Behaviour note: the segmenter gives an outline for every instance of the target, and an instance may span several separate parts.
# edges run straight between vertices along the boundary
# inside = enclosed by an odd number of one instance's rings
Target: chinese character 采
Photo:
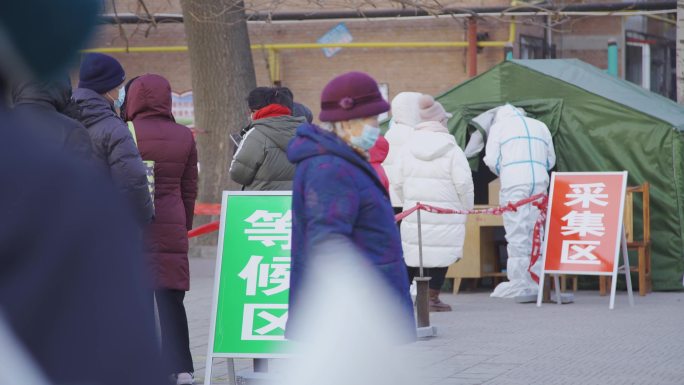
[[[586,184],[569,184],[573,192],[566,194],[566,198],[573,199],[565,203],[566,206],[573,206],[581,203],[581,208],[589,208],[590,203],[592,203],[604,207],[609,203],[603,199],[608,199],[608,194],[602,193],[605,187],[605,183],[590,183]]]

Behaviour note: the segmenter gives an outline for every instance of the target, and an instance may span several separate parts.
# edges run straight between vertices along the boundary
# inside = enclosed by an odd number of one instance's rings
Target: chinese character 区
[[[600,241],[586,241],[564,240],[562,246],[561,259],[561,263],[588,264],[595,264],[597,265],[601,263],[597,256],[592,253],[600,245]]]
[[[243,340],[262,340],[279,341],[285,339],[284,332],[288,317],[288,304],[245,304],[244,308],[241,338]]]

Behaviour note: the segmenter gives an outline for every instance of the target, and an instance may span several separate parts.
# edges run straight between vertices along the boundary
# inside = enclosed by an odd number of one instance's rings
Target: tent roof
[[[577,59],[538,59],[536,60],[510,60],[514,63],[532,70],[568,83],[587,91],[628,107],[647,115],[669,123],[679,131],[684,131],[684,107],[668,99],[629,82],[615,77],[594,66]]]

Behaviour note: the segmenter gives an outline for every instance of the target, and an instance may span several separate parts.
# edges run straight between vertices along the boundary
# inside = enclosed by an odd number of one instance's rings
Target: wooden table
[[[495,229],[503,227],[503,220],[501,216],[480,214],[475,215],[469,215],[466,224],[466,236],[463,253],[463,258],[450,266],[446,276],[448,278],[454,278],[454,283],[453,290],[454,294],[458,293],[461,281],[465,278],[472,278],[477,279],[487,277],[505,278],[506,274],[497,269],[499,264],[498,246],[495,240],[494,235]],[[476,205],[474,209],[481,209],[491,207],[484,205]]]

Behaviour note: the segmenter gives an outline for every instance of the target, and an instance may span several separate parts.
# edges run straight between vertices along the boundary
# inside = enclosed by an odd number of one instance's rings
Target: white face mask
[[[374,146],[380,135],[380,128],[376,126],[365,124],[363,128],[362,134],[359,136],[351,136],[350,142],[354,145],[366,151],[367,151]]]
[[[126,96],[125,88],[123,85],[119,90],[118,94],[118,98],[115,100],[114,101],[114,106],[119,109],[121,108],[125,100],[125,94]]]

